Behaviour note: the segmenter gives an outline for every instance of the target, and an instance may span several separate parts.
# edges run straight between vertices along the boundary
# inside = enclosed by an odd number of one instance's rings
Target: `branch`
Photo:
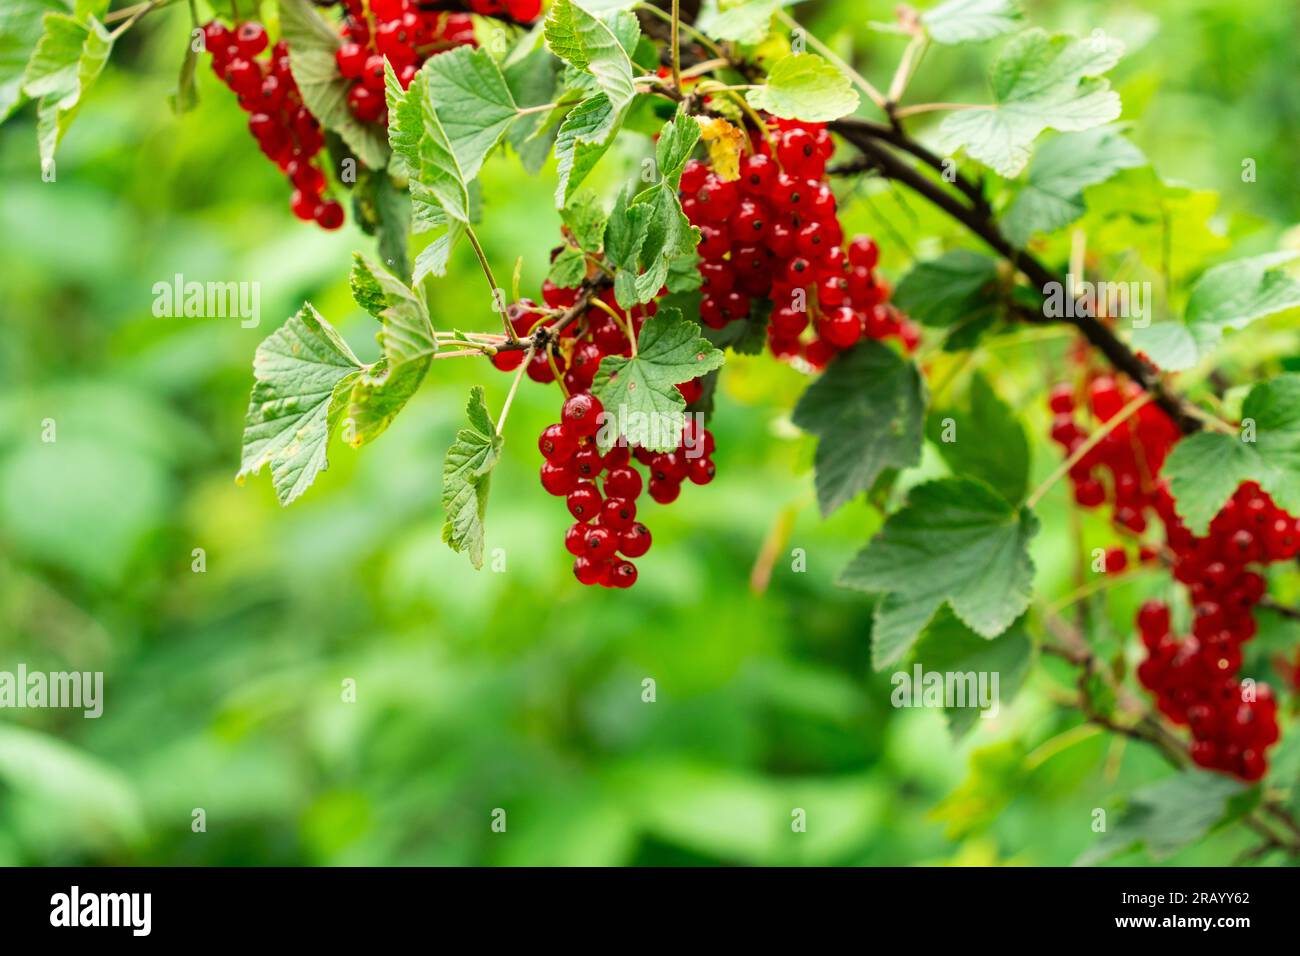
[[[1052,284],[1064,285],[1056,275],[1031,254],[1014,246],[1001,231],[986,203],[967,205],[905,161],[885,144],[892,145],[921,159],[924,149],[899,128],[885,135],[879,125],[855,120],[838,120],[830,127],[862,152],[866,168],[874,168],[886,177],[907,186],[954,218],[1022,273],[1041,291]],[[1201,430],[1203,417],[1183,398],[1169,391],[1156,370],[1143,361],[1097,317],[1082,315],[1059,320],[1072,325],[1118,369],[1147,391],[1185,434]],[[1023,310],[1018,315],[1036,322],[1057,321]],[[931,153],[925,164],[942,169],[944,163]],[[959,189],[969,197],[971,185],[958,185]]]

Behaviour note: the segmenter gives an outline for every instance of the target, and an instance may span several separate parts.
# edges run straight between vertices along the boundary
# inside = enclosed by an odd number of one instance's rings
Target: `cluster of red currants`
[[[1278,741],[1277,706],[1270,688],[1264,684],[1242,686],[1235,677],[1242,664],[1241,645],[1255,636],[1257,625],[1252,612],[1265,594],[1266,581],[1251,565],[1293,560],[1300,552],[1300,521],[1283,511],[1253,482],[1243,483],[1211,523],[1207,537],[1194,537],[1174,512],[1171,498],[1162,494],[1157,506],[1173,556],[1173,576],[1187,587],[1193,610],[1192,634],[1177,641],[1170,633],[1168,609],[1159,602],[1148,602],[1138,614],[1138,628],[1148,655],[1138,669],[1139,680],[1154,693],[1161,711],[1176,723],[1189,725],[1193,738],[1191,754],[1197,764],[1257,781],[1267,770],[1266,748]]]
[[[825,179],[826,163],[835,148],[825,125],[770,118],[772,145],[764,135],[752,134],[752,151],[741,160],[738,180],[725,181],[704,162],[691,160],[684,168],[680,183],[683,211],[700,230],[701,322],[715,330],[749,316],[752,301],[767,297],[774,305],[768,328],[769,348],[777,358],[799,356],[820,369],[838,352],[864,339],[898,338],[910,352],[919,339],[919,328],[889,303],[890,288],[875,272],[879,252],[872,238],[857,235],[846,248],[835,197]]]
[[[713,436],[694,416],[688,415],[676,451],[654,452],[621,439],[602,453],[598,439],[606,411],[590,391],[602,357],[631,354],[631,338],[657,309],[655,300],[627,311],[618,306],[610,289],[596,294],[603,307],[592,305],[571,321],[561,322],[578,301],[579,290],[559,288],[548,280],[542,289],[545,312],[529,299],[511,305],[507,318],[519,336],[540,335],[546,346],[535,353],[524,373],[536,382],[554,382],[558,371],[566,396],[560,421],[543,429],[538,444],[544,460],[539,476],[546,492],[563,497],[576,523],[566,532],[565,547],[575,557],[574,574],[582,584],[629,588],[636,580],[638,570],[631,560],[643,556],[650,549],[651,533],[637,518],[637,501],[644,490],[659,505],[677,500],[685,480],[704,485],[714,479]],[[493,365],[504,371],[519,369],[527,353],[508,349],[492,356]],[[689,406],[701,397],[703,386],[698,378],[676,386]],[[646,468],[646,479],[635,466]]]
[[[1092,509],[1110,501],[1116,526],[1137,536],[1147,532],[1149,515],[1160,520],[1175,579],[1186,586],[1193,611],[1192,633],[1180,639],[1172,634],[1169,608],[1161,601],[1147,601],[1137,615],[1137,629],[1148,654],[1136,670],[1140,683],[1154,694],[1159,710],[1176,724],[1189,726],[1192,736],[1191,756],[1198,765],[1256,781],[1267,771],[1266,749],[1279,739],[1275,700],[1268,685],[1237,680],[1242,663],[1241,645],[1257,633],[1253,610],[1265,594],[1266,582],[1251,565],[1294,559],[1300,551],[1300,522],[1279,508],[1253,483],[1243,483],[1211,524],[1207,537],[1195,537],[1180,520],[1166,482],[1157,476],[1167,456],[1181,436],[1173,421],[1155,405],[1148,404],[1114,428],[1070,469],[1076,503]],[[1072,456],[1088,438],[1088,430],[1077,418],[1076,389],[1066,383],[1053,389],[1048,402],[1054,415],[1051,436]],[[1141,392],[1136,385],[1100,375],[1087,384],[1087,403],[1096,421],[1108,422]],[[1123,570],[1127,556],[1121,547],[1106,551],[1106,571]],[[1157,560],[1160,551],[1144,543],[1139,552],[1143,560]]]
[[[291,208],[299,220],[314,221],[325,229],[338,229],[345,220],[341,203],[325,196],[327,181],[323,170],[313,162],[325,142],[318,120],[305,107],[290,69],[288,51],[283,41],[274,45],[266,59],[257,58],[269,46],[265,26],[252,20],[239,23],[233,31],[215,19],[203,27],[205,48],[211,53],[213,70],[238,97],[239,104],[249,115],[248,126],[263,153],[283,171],[293,186]]]
[[[422,10],[408,0],[344,0],[345,16],[340,28],[342,42],[335,55],[339,74],[352,83],[347,96],[348,107],[360,121],[370,123],[386,123],[385,58],[390,62],[403,88],[407,88],[420,66],[431,55],[461,45],[474,44],[474,26],[469,14]]]
[[[1113,505],[1112,521],[1124,530],[1141,536],[1147,529],[1147,509],[1155,509],[1165,494],[1158,479],[1161,466],[1181,434],[1173,422],[1157,405],[1147,404],[1112,430],[1073,465],[1069,472],[1076,503],[1086,508],[1095,508],[1110,500]],[[1050,437],[1061,445],[1067,457],[1073,455],[1089,438],[1090,430],[1079,420],[1075,386],[1064,382],[1051,390],[1048,401],[1053,415]],[[1086,386],[1087,407],[1095,421],[1106,423],[1142,392],[1133,382],[1119,383],[1109,375],[1097,375]],[[1106,571],[1114,573],[1127,567],[1127,555],[1123,548],[1110,548],[1106,555]],[[1154,549],[1145,545],[1138,550],[1143,563],[1159,557]]]

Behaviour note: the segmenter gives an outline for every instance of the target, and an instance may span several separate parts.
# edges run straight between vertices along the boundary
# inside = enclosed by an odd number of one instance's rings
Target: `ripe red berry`
[[[542,432],[539,438],[539,449],[545,458],[549,461],[560,463],[568,461],[577,449],[577,438],[563,423],[557,423],[546,427]],[[515,355],[523,355],[516,350]]]
[[[592,482],[580,479],[566,496],[566,503],[569,510],[575,519],[582,521],[589,520],[597,515],[601,506],[601,495]]]
[[[618,550],[625,556],[631,558],[638,558],[647,553],[650,548],[652,540],[651,532],[641,522],[636,522],[620,533]]]

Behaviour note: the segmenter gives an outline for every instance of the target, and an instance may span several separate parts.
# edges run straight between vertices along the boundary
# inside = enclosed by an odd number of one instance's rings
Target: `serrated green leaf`
[[[793,413],[794,425],[819,437],[814,463],[818,502],[824,516],[871,487],[885,468],[914,466],[920,459],[926,398],[924,384],[915,366],[888,347],[872,339],[839,354],[800,399]]]
[[[607,150],[622,121],[622,113],[615,110],[606,94],[598,93],[575,106],[568,114],[558,130],[555,143],[558,181],[556,193],[556,206],[562,208]]]
[[[399,279],[358,254],[354,254],[351,284],[354,297],[361,306],[382,322],[377,338],[387,360],[393,366],[432,355],[437,349],[433,328],[423,298]]]
[[[1242,431],[1239,436],[1205,431],[1184,438],[1175,446],[1161,472],[1169,481],[1177,512],[1194,534],[1205,535],[1211,521],[1243,481],[1254,481],[1273,498],[1276,504],[1293,514],[1300,513],[1300,375],[1288,374],[1253,386],[1242,407]]]
[[[572,247],[565,247],[553,261],[548,273],[548,279],[556,285],[562,288],[577,288],[586,276],[587,268],[587,260],[583,252]]]
[[[486,408],[483,388],[476,386],[471,389],[470,398],[466,408],[468,427],[459,430],[445,457],[443,475],[442,504],[446,516],[442,539],[456,552],[466,551],[473,566],[478,570],[483,564],[484,525],[491,472],[499,459],[503,443]]]
[[[991,639],[982,637],[967,627],[948,609],[944,608],[938,613],[916,645],[914,659],[923,672],[975,676],[975,682],[966,681],[961,685],[964,698],[963,705],[945,706],[950,730],[958,739],[974,727],[986,712],[991,720],[1013,701],[1029,671],[1033,653],[1032,644],[1024,628],[1024,618],[1020,619],[1001,635]],[[980,675],[989,694],[989,707],[982,707],[978,693]]]
[[[682,172],[701,136],[699,124],[688,114],[680,110],[675,118],[664,125],[660,133],[656,146],[656,163],[661,181],[675,191],[678,187]]]
[[[1015,246],[1024,247],[1035,234],[1053,232],[1077,220],[1085,211],[1083,191],[1088,187],[1104,182],[1122,169],[1140,167],[1146,163],[1143,153],[1114,127],[1100,127],[1095,129],[1058,135],[1045,142],[1036,152],[1030,164],[1026,181],[1002,217],[1003,230]]]
[[[898,662],[941,607],[947,603],[963,623],[985,639],[1003,633],[1029,607],[1034,569],[1028,553],[1028,543],[1038,530],[1038,520],[1027,508],[1015,508],[983,482],[966,478],[948,478],[913,487],[905,507],[887,519],[881,531],[840,575],[840,585],[880,595],[874,616],[872,658],[877,671]]]
[[[572,0],[556,0],[549,11],[544,28],[545,43],[555,55],[576,69],[591,75],[599,88],[607,96],[613,113],[619,116],[635,95],[631,60],[625,43],[635,44],[635,36],[630,32],[636,21],[632,15],[620,16],[616,22],[622,26],[625,35],[619,38],[608,23],[584,9]]]
[[[27,65],[44,31],[43,20],[46,13],[63,13],[71,10],[71,3],[66,0],[7,0],[0,7],[0,122],[5,119],[23,102],[22,83]]]
[[[561,217],[563,222],[573,234],[575,240],[581,249],[592,253],[599,253],[602,248],[607,219],[607,215],[599,198],[593,193],[586,191],[577,194],[561,211]]]
[[[264,465],[270,464],[273,483],[281,505],[288,505],[304,492],[328,463],[326,453],[329,439],[341,419],[353,387],[364,367],[338,333],[310,304],[305,304],[299,312],[258,346],[254,360],[254,383],[245,422],[239,480],[258,473]]]
[[[1164,370],[1180,371],[1194,366],[1220,345],[1225,332],[1238,330],[1257,320],[1300,306],[1300,284],[1281,268],[1297,258],[1300,253],[1288,251],[1230,261],[1207,270],[1192,289],[1183,320],[1160,323],[1133,330],[1133,344]]]
[[[808,53],[792,53],[779,60],[770,70],[765,84],[747,93],[747,100],[754,109],[767,111],[780,118],[814,122],[828,122],[852,113],[858,107],[859,97],[846,74],[822,57]]]
[[[1120,116],[1120,98],[1100,76],[1112,68],[1123,53],[1122,43],[1104,36],[1079,39],[1032,29],[1015,36],[1004,46],[991,67],[990,80],[995,102],[988,108],[967,109],[948,115],[940,125],[941,148],[951,151],[964,148],[968,155],[1007,177],[1017,176],[1028,162],[1032,143],[1043,130],[1078,131],[1111,122]]]
[[[700,13],[695,25],[703,33],[714,40],[733,41],[748,44],[762,43],[770,31],[772,17],[781,7],[781,0],[704,0],[700,8]]]
[[[113,39],[103,25],[91,15],[81,19],[59,13],[48,13],[43,20],[43,32],[23,75],[22,90],[25,95],[37,101],[37,135],[40,158],[43,168],[52,162],[56,148],[77,114],[84,95],[101,73],[112,51]]]
[[[701,336],[700,325],[683,317],[678,309],[661,308],[656,315],[646,320],[638,337],[638,352],[634,357],[606,356],[601,360],[591,391],[601,402],[608,417],[601,431],[601,446],[608,447],[620,435],[653,451],[670,451],[679,447],[685,402],[675,386],[720,367],[725,356]]]
[[[338,33],[306,0],[279,0],[281,34],[289,47],[290,67],[305,106],[324,128],[335,131],[363,163],[372,169],[383,169],[389,160],[382,127],[358,120],[347,105],[346,99],[352,83],[338,73],[336,52],[341,42]]]
[[[1078,865],[1092,865],[1120,853],[1142,845],[1155,860],[1163,859],[1201,838],[1226,818],[1244,810],[1243,797],[1247,796],[1247,786],[1232,777],[1192,768],[1135,792],[1117,821],[1101,835],[1096,845],[1079,857]]]
[[[1010,32],[1018,27],[1023,18],[1017,4],[1011,0],[949,0],[921,14],[921,22],[932,39],[941,44],[954,44],[976,41],[984,41]]]
[[[421,70],[425,75],[423,88],[456,157],[461,176],[467,182],[476,177],[486,156],[500,141],[506,130],[518,115],[518,109],[502,72],[488,52],[480,48],[463,46],[429,58]]]
[[[998,278],[998,262],[991,257],[965,249],[955,249],[935,259],[919,263],[901,280],[895,292],[894,303],[916,321],[931,327],[947,327],[972,318],[991,309],[997,303],[992,289]]]
[[[1027,489],[1030,449],[1023,425],[1011,408],[1001,400],[983,376],[978,373],[972,377],[965,407],[936,410],[928,416],[926,433],[955,474],[983,479],[1012,504],[1021,503]]]

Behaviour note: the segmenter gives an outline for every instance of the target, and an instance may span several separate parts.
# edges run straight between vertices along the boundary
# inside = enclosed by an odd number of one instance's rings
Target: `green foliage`
[[[768,34],[772,18],[782,5],[780,0],[705,0],[701,4],[700,13],[695,25],[705,34],[714,40],[733,41],[750,44],[760,43]]]
[[[1002,217],[1003,230],[1014,245],[1024,247],[1036,234],[1053,232],[1079,219],[1085,212],[1083,193],[1085,188],[1104,182],[1120,170],[1145,165],[1145,159],[1140,151],[1115,127],[1098,127],[1087,131],[1058,135],[1048,140],[1035,152],[1023,185]]]
[[[990,681],[996,677],[997,686],[990,686],[994,706],[983,708],[974,687],[963,687],[963,692],[968,694],[963,705],[944,706],[953,736],[960,738],[970,732],[981,719],[995,719],[1003,709],[1011,704],[1028,676],[1033,657],[1033,647],[1022,618],[997,637],[988,640],[964,625],[948,608],[939,611],[915,646],[913,657],[924,671],[941,674],[976,675]]]
[[[1024,427],[1012,408],[1000,399],[983,375],[977,374],[971,378],[964,406],[933,409],[929,414],[926,426],[927,437],[934,443],[954,473],[982,479],[1013,505],[1025,500],[1029,475],[1030,449]]]
[[[1242,783],[1229,777],[1200,770],[1187,770],[1171,778],[1157,782],[1134,793],[1119,820],[1109,827],[1097,844],[1080,857],[1079,864],[1093,864],[1138,845],[1144,846],[1156,860],[1166,858],[1201,837],[1227,817],[1239,815],[1249,807],[1246,788]]]
[[[1255,481],[1274,498],[1277,504],[1293,514],[1300,512],[1300,375],[1287,375],[1253,386],[1242,407],[1242,429],[1239,436],[1205,431],[1182,439],[1165,462],[1163,474],[1168,478],[1178,513],[1195,534],[1204,535],[1210,522],[1242,482]]]
[[[21,88],[24,95],[37,101],[38,118],[37,135],[42,166],[46,167],[53,161],[55,150],[79,110],[83,94],[95,83],[106,63],[113,48],[113,38],[95,16],[79,8],[77,16],[49,12],[43,19],[43,32],[22,77]],[[106,4],[93,5],[98,9]]]
[[[930,37],[937,42],[945,44],[985,41],[1012,31],[1017,28],[1023,18],[1014,0],[948,0],[922,14],[921,21]]]
[[[921,450],[926,388],[915,365],[880,343],[870,341],[833,359],[823,375],[808,388],[792,413],[795,425],[819,437],[815,461],[817,497],[823,515],[828,515],[875,484],[885,469],[909,467],[918,463]]]
[[[255,380],[245,422],[239,480],[258,473],[264,465],[270,465],[274,487],[282,505],[295,501],[328,465],[326,453],[328,440],[342,419],[350,390],[362,372],[362,364],[332,326],[308,303],[300,311],[258,347],[254,360]]]
[[[821,57],[807,53],[791,53],[770,68],[765,84],[746,93],[747,100],[754,109],[767,111],[778,117],[813,122],[826,122],[848,115],[857,109],[859,98],[848,77],[839,69]]]
[[[0,121],[6,119],[23,101],[23,76],[33,52],[45,30],[43,21],[46,13],[66,13],[70,5],[64,0],[14,0],[0,7]]]
[[[606,356],[601,360],[591,391],[601,402],[608,414],[617,418],[619,436],[627,435],[624,422],[650,429],[642,444],[654,451],[672,451],[679,447],[685,402],[675,386],[720,367],[724,361],[723,353],[700,336],[700,327],[675,309],[663,308],[645,322],[639,335],[636,353],[632,357]]]
[[[901,659],[940,608],[947,604],[964,624],[983,638],[993,638],[1004,632],[1028,608],[1034,571],[1027,544],[1040,528],[1037,518],[1027,509],[1014,507],[984,483],[965,477],[928,482],[911,490],[906,507],[888,517],[880,534],[843,570],[839,584],[878,595],[873,627],[872,664],[880,671]]]
[[[1221,343],[1225,332],[1238,330],[1257,320],[1300,307],[1300,284],[1281,268],[1296,259],[1297,252],[1280,252],[1227,262],[1207,270],[1192,288],[1183,321],[1164,322],[1134,330],[1133,340],[1136,346],[1143,349],[1159,367],[1172,371],[1184,370],[1192,367],[1211,354]]]
[[[994,286],[998,278],[998,262],[991,257],[965,249],[956,249],[938,258],[917,264],[902,280],[895,291],[894,302],[914,319],[927,326],[948,327],[976,320],[988,314],[995,306]]]
[[[465,551],[476,570],[483,565],[484,525],[491,474],[499,459],[503,443],[486,408],[483,389],[477,386],[472,389],[466,408],[468,427],[458,430],[455,440],[446,453],[443,472],[442,505],[446,517],[442,535],[443,539],[455,552]]]
[[[959,111],[945,118],[939,129],[946,150],[966,149],[967,154],[1005,177],[1018,176],[1029,161],[1032,142],[1045,130],[1080,131],[1118,119],[1121,108],[1119,97],[1100,76],[1115,66],[1122,53],[1122,44],[1108,37],[1074,38],[1033,29],[1017,35],[1003,47],[990,69],[989,80],[994,97],[992,106]]]

